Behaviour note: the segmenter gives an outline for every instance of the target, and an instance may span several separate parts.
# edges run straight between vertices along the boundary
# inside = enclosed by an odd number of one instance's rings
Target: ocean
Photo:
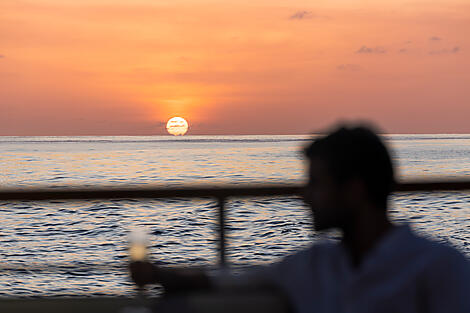
[[[217,262],[216,239],[216,201],[199,199],[137,200],[122,200],[94,201],[0,202],[0,297],[132,295],[136,292],[126,270],[128,239],[129,233],[136,229],[146,229],[152,259],[170,265],[212,266]],[[21,188],[44,187],[51,188],[121,186],[178,186],[259,183],[305,183],[305,161],[302,154],[303,147],[309,143],[310,136],[98,136],[94,137],[0,137],[0,187],[5,188]],[[228,261],[233,265],[267,263],[275,261],[323,237],[337,238],[336,233],[318,234],[313,232],[308,211],[299,199],[263,197],[228,201],[227,237]],[[470,193],[460,192],[420,193],[399,193],[392,196],[390,214],[397,223],[410,222],[418,233],[453,245],[470,257]],[[470,135],[389,135],[385,137],[392,152],[400,180],[433,178],[450,179],[470,177]]]

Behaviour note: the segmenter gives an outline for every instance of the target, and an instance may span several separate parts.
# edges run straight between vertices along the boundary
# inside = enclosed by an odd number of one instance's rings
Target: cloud
[[[316,14],[311,11],[302,10],[296,12],[288,18],[291,20],[295,20],[314,19],[319,19],[330,20],[331,18],[330,16],[324,15],[320,15]]]
[[[359,65],[355,64],[341,64],[337,66],[337,69],[341,71],[360,71],[361,69],[361,67]]]
[[[0,58],[5,58],[5,56],[1,54],[0,53]]]
[[[408,52],[408,49],[403,48],[399,50],[399,53],[404,53]]]
[[[429,52],[430,55],[434,55],[451,54],[455,54],[459,52],[460,52],[461,49],[460,46],[454,46],[453,48],[449,49],[447,49],[433,50]]]
[[[441,39],[441,38],[437,36],[433,36],[428,39],[431,41],[440,41]]]
[[[312,18],[314,17],[311,11],[307,11],[303,10],[305,11],[298,11],[289,17],[289,19],[293,19],[299,20]]]
[[[379,46],[375,47],[368,47],[364,45],[356,51],[356,53],[363,54],[381,54],[386,53],[386,50],[384,48]]]

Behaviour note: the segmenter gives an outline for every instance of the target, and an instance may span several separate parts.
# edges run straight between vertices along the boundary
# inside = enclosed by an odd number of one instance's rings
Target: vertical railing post
[[[219,197],[218,200],[218,234],[219,258],[219,262],[222,267],[226,265],[226,252],[225,231],[225,197]]]

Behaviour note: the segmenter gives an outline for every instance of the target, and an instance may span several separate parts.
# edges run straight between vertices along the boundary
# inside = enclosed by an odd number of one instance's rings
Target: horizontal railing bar
[[[300,185],[247,185],[241,185],[223,186],[217,185],[213,186],[193,187],[140,187],[81,189],[77,188],[51,189],[8,189],[0,190],[0,200],[4,201],[21,200],[84,200],[107,199],[151,199],[174,198],[216,198],[241,197],[274,196],[299,196],[304,188]],[[453,191],[470,190],[470,180],[462,181],[425,181],[405,182],[397,184],[395,191],[400,192],[433,191]]]
[[[395,191],[398,192],[405,192],[428,191],[459,191],[470,190],[470,181],[423,181],[419,182],[409,182],[397,184]]]

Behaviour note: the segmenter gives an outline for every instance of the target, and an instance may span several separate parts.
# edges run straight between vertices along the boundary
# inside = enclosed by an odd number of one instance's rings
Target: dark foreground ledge
[[[158,313],[214,313],[218,312],[229,313],[261,313],[265,312],[276,313],[281,313],[288,312],[288,307],[281,297],[274,293],[266,292],[246,292],[242,293],[194,293],[184,296],[172,296],[159,299],[106,298],[60,298],[38,299],[0,299],[0,312],[35,313],[126,313],[149,313],[153,312]]]

